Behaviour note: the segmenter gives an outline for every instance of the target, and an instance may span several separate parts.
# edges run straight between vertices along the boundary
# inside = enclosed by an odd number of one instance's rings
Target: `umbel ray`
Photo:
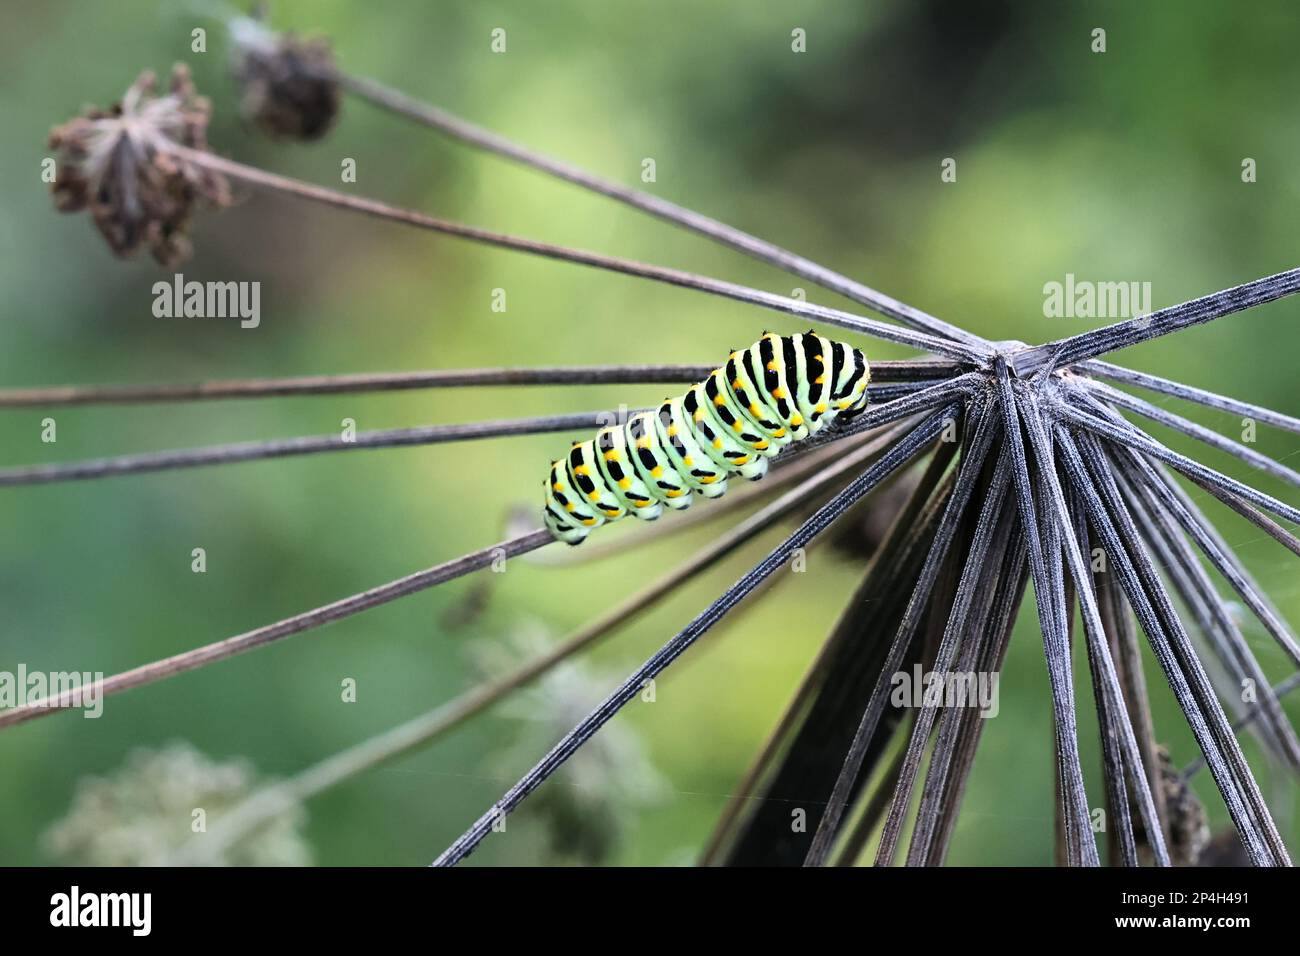
[[[355,443],[319,436],[0,469],[0,485],[79,480],[272,457],[607,427],[558,462],[546,485],[556,515],[540,528],[304,613],[113,675],[102,688],[107,695],[166,679],[355,614],[580,533],[567,517],[587,508],[596,522],[703,494],[731,473],[753,477],[777,450],[763,510],[725,536],[728,550],[806,504],[799,526],[653,654],[438,857],[439,865],[461,861],[653,678],[861,500],[913,462],[928,463],[829,640],[709,843],[706,862],[852,863],[877,836],[876,863],[894,863],[911,817],[909,865],[944,861],[982,729],[973,710],[897,709],[888,700],[890,676],[918,661],[931,671],[1000,668],[1021,601],[1032,581],[1052,697],[1061,858],[1074,866],[1100,863],[1079,747],[1071,649],[1075,610],[1098,711],[1115,860],[1170,864],[1169,828],[1140,658],[1139,627],[1183,713],[1252,864],[1287,865],[1291,859],[1201,655],[1209,653],[1231,677],[1262,677],[1258,660],[1201,559],[1215,569],[1296,666],[1300,664],[1295,633],[1174,475],[1208,492],[1298,556],[1299,509],[1162,444],[1134,421],[1147,417],[1295,486],[1300,475],[1281,463],[1105,382],[1134,386],[1300,433],[1296,417],[1101,361],[1113,351],[1281,299],[1300,290],[1300,268],[1278,273],[1129,320],[1036,346],[985,339],[755,237],[650,195],[606,182],[315,58],[307,79],[698,233],[844,296],[883,318],[870,318],[706,276],[490,231],[317,186],[215,156],[204,140],[207,110],[181,72],[163,97],[144,78],[115,109],[92,112],[55,132],[62,159],[56,193],[66,210],[88,209],[117,253],[148,247],[165,263],[183,254],[190,215],[203,204],[225,205],[231,180],[394,223],[749,303],[815,324],[805,336],[766,336],[722,365],[453,370],[135,386],[78,386],[0,391],[0,407],[187,401],[493,384],[696,383],[683,397],[610,429],[606,411],[361,433]],[[227,830],[254,827],[286,799],[303,799],[430,741],[620,625],[606,616],[544,658],[522,664],[518,672],[337,755],[234,809]],[[1266,680],[1257,706],[1239,720],[1280,764],[1300,769],[1300,741]],[[914,348],[917,360],[869,363],[870,350],[833,342],[827,326]],[[808,834],[792,834],[773,818],[796,788],[813,806]],[[44,716],[72,702],[59,697],[0,712],[0,728]],[[634,612],[663,599],[683,578],[680,574],[630,600]],[[281,56],[293,39],[255,32],[259,56]],[[1114,573],[1095,574],[1088,556],[1102,547]],[[818,386],[843,405],[822,410]],[[120,198],[138,190],[147,201],[126,206]],[[287,125],[320,133],[317,121]],[[632,471],[610,470],[621,454]]]

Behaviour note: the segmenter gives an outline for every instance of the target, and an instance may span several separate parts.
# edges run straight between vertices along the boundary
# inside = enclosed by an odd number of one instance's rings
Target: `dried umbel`
[[[127,258],[145,245],[160,264],[170,267],[190,256],[188,229],[195,206],[202,204],[216,208],[230,205],[230,187],[224,177],[180,158],[172,148],[177,145],[203,151],[207,148],[205,133],[211,111],[207,100],[197,96],[187,67],[178,63],[173,69],[168,94],[155,96],[156,77],[149,71],[143,72],[118,103],[106,110],[94,108],[50,131],[49,146],[59,151],[58,170],[52,189],[58,210],[71,213],[87,209],[115,255]]]
[[[310,141],[323,137],[335,122],[341,103],[341,92],[336,78],[333,57],[328,41],[316,38],[300,38],[290,34],[276,35],[254,20],[241,18],[230,25],[234,48],[232,68],[241,92],[241,114],[270,137]]]
[[[193,837],[197,809],[202,811],[205,825],[222,817],[259,782],[251,765],[243,759],[215,761],[185,742],[176,741],[157,749],[137,748],[122,767],[108,776],[83,776],[69,811],[43,835],[47,852],[61,863],[84,866],[152,866],[175,863],[172,853]],[[221,848],[207,864],[248,866],[310,866],[313,854],[302,833],[306,815],[299,805],[273,819],[256,834]]]

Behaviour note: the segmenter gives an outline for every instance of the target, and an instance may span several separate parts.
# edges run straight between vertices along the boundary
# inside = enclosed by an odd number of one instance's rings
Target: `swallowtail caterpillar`
[[[646,521],[660,517],[663,505],[679,511],[690,506],[694,494],[713,499],[725,493],[730,474],[757,481],[767,472],[768,461],[785,447],[818,433],[841,415],[854,415],[866,408],[870,368],[861,350],[811,332],[786,336],[767,334],[749,348],[733,352],[726,363],[680,397],[665,400],[657,409],[633,414],[626,423],[602,428],[594,438],[574,444],[566,457],[553,462],[545,486],[544,524],[556,539],[575,545],[582,542],[593,528],[631,513]]]

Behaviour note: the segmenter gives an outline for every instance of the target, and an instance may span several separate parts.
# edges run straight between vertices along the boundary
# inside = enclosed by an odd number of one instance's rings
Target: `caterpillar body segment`
[[[566,456],[553,462],[545,485],[544,524],[556,539],[577,545],[599,525],[632,514],[644,520],[658,519],[664,507],[679,510],[689,507],[695,495],[708,498],[721,497],[732,474],[756,481],[766,473],[769,461],[784,448],[816,434],[841,415],[852,415],[866,409],[870,367],[861,350],[811,332],[789,336],[766,334],[749,348],[731,353],[726,363],[681,396],[663,401],[656,409],[631,416],[625,424],[602,428],[593,439],[575,443]]]
[[[689,416],[688,423],[695,431],[703,449],[720,467],[754,481],[766,474],[767,460],[755,451],[753,444],[743,441],[748,434],[753,443],[760,443],[760,438],[745,431],[746,418],[738,407],[725,405],[726,388],[720,389],[716,395],[710,397],[708,385],[716,380],[711,376],[709,380],[693,387],[683,398],[683,407]]]
[[[689,507],[691,500],[689,487],[667,457],[657,423],[657,415],[652,412],[643,412],[631,417],[624,428],[630,448],[631,461],[648,491],[658,502],[678,510]],[[647,518],[658,517],[656,513]]]
[[[665,451],[685,483],[703,497],[716,498],[725,493],[729,471],[725,464],[721,464],[701,443],[703,437],[691,423],[690,413],[686,410],[683,397],[679,397],[663,402],[658,411],[657,421]]]

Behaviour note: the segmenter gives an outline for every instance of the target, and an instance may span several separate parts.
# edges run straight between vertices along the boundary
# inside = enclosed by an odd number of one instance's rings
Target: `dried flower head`
[[[187,258],[191,248],[186,233],[196,203],[218,208],[230,205],[230,189],[224,177],[179,158],[172,149],[173,144],[206,151],[205,133],[210,114],[209,101],[197,96],[187,67],[179,63],[173,68],[168,95],[154,96],[156,79],[152,71],[144,71],[119,102],[107,110],[94,108],[50,131],[49,146],[59,151],[58,174],[52,188],[57,208],[65,213],[87,209],[114,253],[127,258],[144,244],[160,264],[169,267]]]
[[[230,26],[234,46],[232,69],[241,92],[241,112],[244,118],[271,137],[308,141],[322,138],[333,125],[341,106],[341,93],[336,77],[330,42],[321,38],[300,38],[290,34],[275,34],[255,20],[241,17]]]
[[[174,742],[158,750],[134,749],[124,766],[108,778],[92,776],[80,779],[70,811],[44,834],[44,843],[49,854],[64,863],[95,866],[129,866],[156,865],[171,860],[170,854],[193,836],[197,810],[209,822],[240,801],[258,781],[250,765],[242,759],[216,763],[185,742]],[[283,814],[252,835],[224,849],[214,863],[230,865],[257,866],[310,866],[313,854],[301,833],[306,815],[299,806],[291,813]]]

